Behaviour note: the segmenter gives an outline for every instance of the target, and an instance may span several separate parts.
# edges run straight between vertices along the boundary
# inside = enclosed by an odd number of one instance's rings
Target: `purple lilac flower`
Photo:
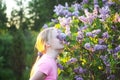
[[[93,15],[93,13],[88,12],[88,9],[84,9],[84,12],[88,20],[88,23],[91,24],[92,24],[93,21],[96,17],[96,15]]]
[[[63,12],[65,7],[60,4],[57,6],[55,6],[54,12],[58,15],[64,15]]]
[[[100,44],[102,44],[104,41],[104,39],[99,39],[98,42]]]
[[[78,17],[79,15],[79,11],[75,10],[77,11],[72,12],[72,16],[74,16]]]
[[[100,57],[103,61],[103,62],[106,66],[107,67],[111,66],[110,65],[108,61],[107,62],[108,56],[106,55],[103,56],[102,54]]]
[[[72,13],[67,9],[69,8],[67,3],[66,3],[64,8],[64,6],[60,4],[57,6],[55,6],[54,13],[55,11],[56,15],[60,16],[71,17],[72,15]]]
[[[77,41],[82,41],[84,37],[84,35],[82,31],[80,29],[78,32]]]
[[[110,6],[116,3],[111,0],[102,0],[103,4],[103,6]]]
[[[69,64],[77,62],[77,59],[76,58],[72,58],[66,63]]]
[[[81,10],[82,8],[82,6],[80,4],[76,3],[70,7],[73,7],[75,11]]]
[[[107,3],[108,0],[102,0],[104,6],[108,6]]]
[[[101,21],[105,21],[108,16],[109,18],[109,12],[110,10],[108,6],[105,6],[101,8],[100,7],[99,12],[100,13],[99,17]]]
[[[120,51],[120,45],[114,49],[114,53],[116,53]]]
[[[87,31],[86,36],[91,37],[95,37],[95,34],[92,34],[92,32],[88,32]]]
[[[72,15],[72,13],[68,10],[64,10],[63,13],[64,16],[67,17],[71,17]]]
[[[100,57],[103,61],[106,61],[108,57],[107,55],[103,56],[102,54]]]
[[[83,78],[82,77],[78,77],[78,78],[75,79],[77,80],[83,80]]]
[[[85,25],[84,26],[78,29],[79,30],[83,31],[87,29],[88,27],[89,26]]]
[[[91,47],[90,43],[87,43],[84,45],[85,49],[89,50]]]
[[[76,75],[75,78],[77,80],[85,80],[80,76]]]
[[[66,38],[66,34],[62,33],[58,33],[60,34],[56,37],[61,41],[64,41]]]
[[[67,36],[71,36],[70,26],[69,28],[68,24],[65,28],[65,33]]]
[[[112,29],[116,31],[117,30],[116,26],[111,26]]]
[[[58,23],[58,20],[56,19],[51,19],[52,22],[57,23]]]
[[[111,72],[110,66],[106,66],[106,73],[108,74],[112,73]]]
[[[46,24],[44,24],[42,28],[44,29],[49,27],[48,26],[47,24]]]
[[[88,2],[88,0],[83,0],[82,3],[83,4],[87,4]]]
[[[110,0],[107,2],[108,6],[110,6],[116,3],[111,0]]]
[[[102,35],[103,38],[109,38],[109,36],[108,32],[104,32]]]
[[[112,54],[113,57],[116,61],[118,58],[118,57],[117,53],[113,53],[115,54]]]
[[[98,4],[98,0],[94,0],[94,8],[100,6]]]
[[[80,74],[84,73],[84,69],[81,67],[79,67],[79,72]]]
[[[93,30],[92,33],[94,34],[98,34],[102,31],[99,29],[95,30]]]
[[[71,22],[71,17],[65,18],[66,17],[62,17],[64,18],[58,17],[58,19],[60,23],[61,26],[69,26]]]
[[[79,73],[79,68],[75,68],[74,71],[75,73]]]
[[[115,80],[115,75],[110,75],[106,78],[109,80]]]
[[[80,66],[81,67],[78,67],[74,69],[74,72],[78,74],[82,74],[86,72],[86,69],[84,69]]]
[[[107,48],[107,46],[105,45],[96,44],[94,47],[94,51],[98,50],[102,50]]]
[[[81,16],[77,18],[79,19],[79,20],[85,24],[89,23],[88,19],[84,16]]]
[[[60,63],[57,63],[58,69],[59,67],[62,71],[64,68]]]

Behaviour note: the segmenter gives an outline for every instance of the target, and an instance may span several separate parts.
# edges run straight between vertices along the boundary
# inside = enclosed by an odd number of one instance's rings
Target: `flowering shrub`
[[[58,28],[64,32],[67,36],[65,44],[65,49],[63,54],[61,54],[59,58],[60,62],[59,67],[60,67],[59,72],[59,80],[119,80],[120,70],[120,22],[120,13],[117,13],[114,9],[114,7],[118,7],[116,3],[111,1],[112,0],[103,0],[98,2],[98,0],[93,0],[95,1],[89,0],[84,0],[80,3],[74,3],[74,4],[70,6],[66,3],[65,6],[64,6],[60,4],[56,6],[54,10],[55,14],[55,19],[52,19],[52,25],[53,23],[56,28]]]

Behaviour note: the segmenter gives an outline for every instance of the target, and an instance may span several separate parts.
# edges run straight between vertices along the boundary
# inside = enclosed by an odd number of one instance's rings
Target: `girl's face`
[[[57,38],[59,34],[59,30],[58,29],[54,29],[51,34],[52,34],[52,37],[50,41],[50,45],[53,49],[58,50],[60,50],[64,48],[63,41],[61,41]]]

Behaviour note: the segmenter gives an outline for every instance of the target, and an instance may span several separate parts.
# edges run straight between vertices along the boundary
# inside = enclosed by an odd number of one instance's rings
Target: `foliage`
[[[0,2],[0,29],[6,29],[6,24],[5,24],[7,21],[6,12],[5,14],[6,6],[3,2],[2,0]],[[1,32],[1,31],[0,30],[0,32]]]
[[[55,6],[54,13],[55,11],[55,16],[54,20],[50,24],[50,26],[53,25],[57,28],[63,31],[67,36],[66,41],[67,39],[67,42],[65,46],[65,51],[60,57],[60,63],[63,65],[62,70],[59,70],[59,79],[61,80],[65,79],[66,80],[117,80],[119,79],[120,63],[120,43],[119,45],[120,39],[120,35],[119,37],[120,31],[120,13],[115,9],[113,8],[118,8],[118,4],[109,0],[109,1],[106,0],[102,1],[94,0],[87,1],[89,0],[83,0],[83,2],[79,3],[74,3],[74,4],[70,6],[66,3],[65,6],[58,4],[58,6]]]

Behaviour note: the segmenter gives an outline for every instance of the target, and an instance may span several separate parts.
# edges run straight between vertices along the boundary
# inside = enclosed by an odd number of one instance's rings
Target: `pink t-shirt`
[[[44,54],[37,63],[35,69],[37,71],[43,72],[43,73],[47,75],[45,79],[46,80],[57,80],[57,75],[58,77],[57,70],[57,64],[55,60],[56,59],[51,58],[49,55],[45,54]]]

